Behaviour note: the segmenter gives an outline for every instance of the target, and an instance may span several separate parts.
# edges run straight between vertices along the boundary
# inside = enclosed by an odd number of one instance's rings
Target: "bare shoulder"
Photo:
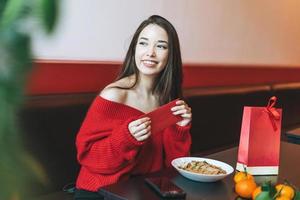
[[[101,97],[108,100],[120,103],[123,103],[125,101],[127,94],[126,95],[126,90],[121,88],[118,88],[114,86],[110,85],[109,85],[103,89],[100,94]]]
[[[124,103],[126,100],[128,91],[127,89],[123,89],[122,87],[126,88],[130,86],[128,83],[128,79],[127,81],[126,78],[125,78],[112,83],[108,85],[101,91],[100,96],[108,100],[120,103]]]

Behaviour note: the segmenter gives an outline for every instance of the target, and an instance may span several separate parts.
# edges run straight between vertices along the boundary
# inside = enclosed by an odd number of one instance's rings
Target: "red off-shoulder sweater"
[[[171,161],[178,157],[189,155],[191,142],[191,138],[189,133],[190,125],[182,127],[175,125],[170,126],[160,133],[152,134],[146,141],[140,142],[135,139],[130,133],[128,129],[128,124],[132,121],[139,118],[144,113],[139,110],[124,104],[119,103],[108,100],[101,97],[97,96],[90,107],[85,119],[78,134],[76,139],[77,155],[78,162],[80,163],[81,167],[76,183],[76,188],[91,191],[95,191],[104,186],[118,182],[120,180],[125,179],[134,174],[143,174],[160,170],[165,167],[170,166]]]

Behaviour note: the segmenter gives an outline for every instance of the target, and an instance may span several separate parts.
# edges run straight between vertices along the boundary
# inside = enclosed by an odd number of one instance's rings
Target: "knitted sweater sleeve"
[[[182,127],[177,125],[173,125],[166,129],[165,130],[163,136],[163,140],[165,155],[165,164],[166,168],[171,166],[171,161],[176,158],[181,157],[187,156],[190,154],[191,140],[191,136],[189,132],[191,125],[184,126]]]
[[[127,167],[129,164],[133,165],[134,159],[143,143],[138,141],[130,135],[128,128],[128,124],[138,117],[131,117],[124,120],[116,120],[114,115],[118,113],[118,108],[114,107],[113,105],[101,100],[96,99],[92,104],[89,110],[78,134],[76,140],[77,154],[77,158],[80,164],[92,172],[106,174],[112,174]]]

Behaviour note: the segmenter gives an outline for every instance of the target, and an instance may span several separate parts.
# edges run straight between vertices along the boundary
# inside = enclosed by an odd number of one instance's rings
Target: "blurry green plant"
[[[51,33],[54,29],[57,15],[57,0],[0,0],[0,189],[0,200],[15,200],[24,199],[31,189],[30,182],[35,179],[41,182],[45,181],[45,177],[39,165],[26,151],[22,144],[21,130],[18,129],[16,115],[24,99],[24,94],[23,94],[26,77],[32,68],[32,62],[31,39],[32,31],[38,28],[44,29],[47,33]]]

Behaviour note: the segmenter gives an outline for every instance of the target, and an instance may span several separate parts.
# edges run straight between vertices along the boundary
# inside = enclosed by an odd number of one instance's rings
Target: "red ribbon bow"
[[[277,99],[275,96],[272,96],[269,100],[268,104],[266,108],[266,110],[269,115],[269,117],[270,119],[274,130],[277,131],[278,128],[277,127],[275,121],[280,119],[280,115],[279,113],[274,106],[275,106]]]

